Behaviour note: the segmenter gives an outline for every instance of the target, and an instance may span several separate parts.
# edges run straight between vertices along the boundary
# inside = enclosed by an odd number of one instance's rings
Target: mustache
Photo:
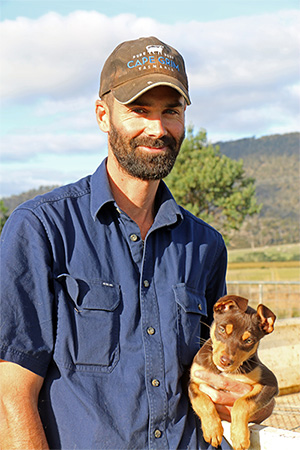
[[[173,137],[169,136],[163,136],[162,138],[154,139],[153,139],[146,137],[137,137],[133,138],[130,142],[132,148],[135,148],[139,146],[144,146],[158,149],[167,146],[172,149],[176,146],[176,141]]]

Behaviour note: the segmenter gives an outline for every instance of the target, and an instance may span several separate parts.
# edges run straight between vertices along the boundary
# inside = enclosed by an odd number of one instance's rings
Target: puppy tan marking
[[[250,339],[251,333],[250,335],[249,331],[245,331],[242,336],[242,340],[244,341],[248,339],[249,337]]]
[[[278,387],[276,377],[258,358],[257,351],[260,339],[273,331],[276,317],[265,305],[259,305],[256,311],[248,305],[247,299],[233,295],[228,295],[220,299],[214,306],[214,321],[211,328],[211,336],[196,355],[191,368],[189,390],[190,399],[194,410],[201,420],[204,439],[217,448],[221,444],[223,432],[222,424],[214,404],[208,396],[199,390],[200,380],[194,375],[197,370],[207,370],[220,375],[244,382],[254,387],[250,392],[236,400],[231,411],[231,437],[234,450],[245,450],[249,448],[250,444],[248,423],[257,411],[268,404],[278,392]]]
[[[227,324],[225,328],[226,329],[226,333],[229,335],[232,333],[233,329],[233,325],[231,324]]]

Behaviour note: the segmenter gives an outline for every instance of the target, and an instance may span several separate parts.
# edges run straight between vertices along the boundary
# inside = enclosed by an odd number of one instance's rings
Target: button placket
[[[124,213],[120,211],[119,223],[121,231],[128,244],[128,247],[132,258],[139,269],[142,263],[143,255],[143,244],[140,236],[140,232],[138,227],[136,223]]]
[[[164,432],[165,424],[167,413],[167,395],[165,390],[164,377],[164,358],[162,340],[160,332],[159,305],[158,307],[156,292],[153,283],[153,275],[152,270],[153,264],[151,236],[148,237],[144,247],[143,262],[141,269],[141,283],[140,288],[142,321],[145,325],[144,342],[146,365],[147,392],[150,409],[150,418],[149,416],[150,426],[149,445],[156,449],[158,444],[157,440],[159,439],[159,449],[168,448],[167,438]]]

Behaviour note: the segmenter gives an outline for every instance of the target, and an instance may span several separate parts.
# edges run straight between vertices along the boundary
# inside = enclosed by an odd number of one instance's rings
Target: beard
[[[184,131],[177,140],[172,136],[164,136],[158,139],[154,139],[147,137],[137,137],[129,139],[118,131],[116,127],[111,123],[109,135],[109,145],[120,166],[131,176],[144,180],[159,180],[165,177],[169,174],[173,167],[180,150],[180,148],[185,136]],[[167,146],[167,150],[162,150],[157,154],[153,155],[146,151],[142,151],[137,148],[139,146],[145,146],[159,149]]]

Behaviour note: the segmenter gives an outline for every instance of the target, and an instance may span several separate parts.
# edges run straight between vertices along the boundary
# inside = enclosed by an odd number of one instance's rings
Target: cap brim
[[[178,80],[173,77],[166,75],[158,74],[146,75],[135,80],[131,80],[111,90],[114,97],[119,103],[124,104],[128,104],[134,102],[135,100],[146,92],[158,86],[168,86],[178,91],[185,99],[189,106],[191,102],[188,92],[182,83]]]

